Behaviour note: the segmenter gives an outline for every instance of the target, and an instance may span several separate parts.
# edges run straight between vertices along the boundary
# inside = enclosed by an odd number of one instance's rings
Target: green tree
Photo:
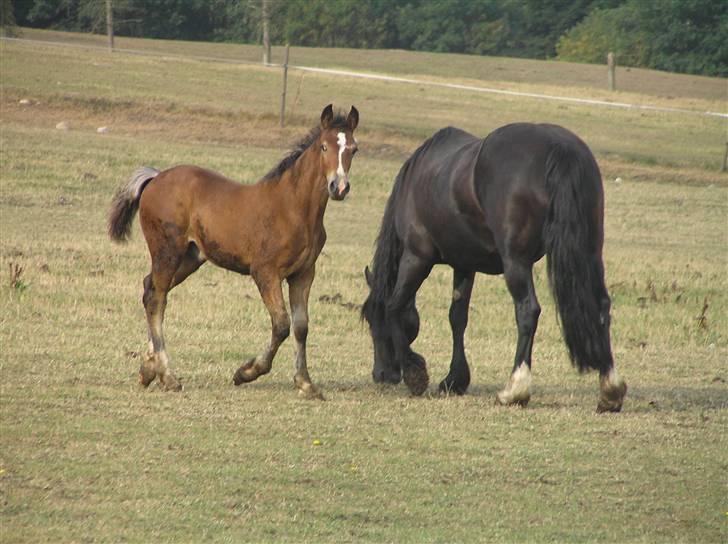
[[[557,49],[558,59],[582,62],[604,62],[607,52],[613,51],[620,65],[649,67],[664,70],[728,77],[728,11],[723,3],[717,0],[663,0],[659,2],[644,2],[640,0],[630,0],[624,4],[612,9],[599,9],[592,12],[581,22],[559,39]]]
[[[646,3],[642,6],[641,20],[650,40],[650,49],[649,66],[663,70],[697,74],[706,74],[728,77],[728,4],[719,0],[663,0],[662,2]]]
[[[620,64],[711,75],[728,75],[728,10],[722,0],[308,0],[270,0],[270,37],[272,43],[323,47],[386,48],[541,58],[557,58],[585,62],[603,62],[608,51],[614,51]],[[261,43],[261,0],[114,0],[115,34],[120,35],[175,39],[231,41]],[[9,5],[19,24],[45,28],[98,32],[105,32],[104,0],[15,0]],[[2,6],[8,6],[8,0],[0,0]]]
[[[11,37],[17,36],[19,34],[15,17],[13,4],[8,0],[0,0],[0,35]]]
[[[642,24],[638,10],[630,3],[611,9],[598,9],[592,12],[580,23],[563,35],[555,45],[559,60],[594,63],[605,63],[608,52],[614,52],[620,65],[633,66],[646,66],[649,58],[649,37]]]
[[[290,0],[281,7],[284,12],[282,32],[283,39],[294,45],[364,48],[376,48],[389,47],[395,38],[396,29],[393,20],[395,4],[386,0]]]
[[[556,52],[555,46],[559,37],[589,14],[596,7],[604,5],[612,5],[624,0],[507,0],[502,4],[503,14],[508,26],[508,31],[506,39],[501,50],[501,55],[531,58],[550,58],[555,56]]]

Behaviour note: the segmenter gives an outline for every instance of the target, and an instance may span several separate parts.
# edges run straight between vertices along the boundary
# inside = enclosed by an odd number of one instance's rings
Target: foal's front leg
[[[308,329],[308,301],[310,290],[315,274],[315,267],[311,268],[289,279],[289,297],[292,315],[294,336],[296,343],[296,353],[294,382],[303,398],[323,400],[323,396],[319,389],[313,385],[307,369],[306,344]]]
[[[252,274],[254,280],[271,317],[272,331],[270,344],[264,353],[250,360],[239,368],[236,372],[233,379],[235,385],[253,381],[263,374],[267,374],[271,369],[273,360],[281,344],[290,335],[290,320],[285,307],[282,293],[281,280],[274,271],[267,271],[263,270]]]

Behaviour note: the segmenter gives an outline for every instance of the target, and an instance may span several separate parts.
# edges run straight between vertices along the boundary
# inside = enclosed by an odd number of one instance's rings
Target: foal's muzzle
[[[328,189],[330,197],[334,200],[340,201],[344,199],[350,190],[350,185],[347,177],[341,177],[338,176],[332,180],[328,184]]]

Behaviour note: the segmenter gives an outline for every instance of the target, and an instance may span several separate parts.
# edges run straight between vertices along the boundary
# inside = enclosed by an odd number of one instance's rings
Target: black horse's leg
[[[449,312],[449,319],[452,331],[453,347],[450,369],[448,374],[439,386],[440,392],[445,393],[453,392],[459,395],[465,394],[470,382],[470,373],[464,350],[464,334],[468,321],[469,304],[471,296],[475,273],[471,271],[464,271],[455,269],[453,277],[453,289],[452,300]]]
[[[531,357],[534,337],[536,332],[538,320],[541,311],[534,288],[532,274],[532,265],[504,258],[504,273],[506,282],[514,302],[518,333],[518,337],[513,369],[507,386],[497,394],[497,401],[504,405],[518,404],[524,406],[530,401],[531,366]]]
[[[411,393],[415,395],[421,395],[427,388],[429,381],[424,358],[410,349],[410,342],[403,321],[403,315],[408,305],[413,302],[414,296],[424,280],[428,275],[432,267],[432,262],[405,250],[400,260],[397,280],[391,296],[387,304],[387,321],[390,326],[395,360],[402,370],[403,378]]]

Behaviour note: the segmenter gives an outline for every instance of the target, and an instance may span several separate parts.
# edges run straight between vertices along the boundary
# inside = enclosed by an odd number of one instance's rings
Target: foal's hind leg
[[[149,349],[139,371],[139,381],[146,388],[157,376],[165,388],[176,391],[181,390],[182,386],[169,369],[169,358],[166,351],[163,332],[163,323],[168,294],[171,289],[182,282],[205,262],[194,244],[189,244],[185,251],[176,251],[174,246],[185,247],[182,243],[170,243],[161,249],[155,245],[149,245],[156,248],[152,258],[152,272],[144,279],[144,293],[143,300],[147,317],[149,340]]]
[[[270,344],[264,353],[242,365],[235,373],[233,379],[235,385],[253,381],[261,375],[266,374],[271,370],[273,360],[281,344],[290,335],[290,320],[286,310],[282,292],[281,281],[275,270],[262,270],[251,273],[271,317],[272,331]]]
[[[449,373],[439,386],[440,393],[446,393],[453,392],[459,395],[465,394],[470,382],[470,373],[464,349],[464,334],[468,321],[469,304],[474,280],[475,272],[466,272],[454,269],[452,302],[450,307],[449,316],[453,340],[453,349]]]
[[[531,357],[534,337],[536,332],[540,310],[533,283],[532,272],[532,264],[525,264],[508,259],[504,259],[504,273],[506,282],[514,302],[518,333],[518,337],[514,364],[511,376],[505,388],[497,394],[497,402],[504,405],[518,404],[524,406],[530,401],[531,365]]]
[[[153,264],[152,271],[144,280],[144,290],[143,301],[146,313],[150,348],[140,368],[139,375],[139,382],[146,387],[157,377],[166,389],[177,391],[182,389],[181,385],[171,372],[169,366],[169,359],[166,350],[163,332],[164,313],[166,308],[168,293],[174,270],[164,269]]]
[[[199,269],[200,266],[206,262],[206,259],[202,257],[198,248],[195,243],[190,242],[180,264],[175,272],[169,288],[170,292],[175,287],[181,283],[194,272]]]

